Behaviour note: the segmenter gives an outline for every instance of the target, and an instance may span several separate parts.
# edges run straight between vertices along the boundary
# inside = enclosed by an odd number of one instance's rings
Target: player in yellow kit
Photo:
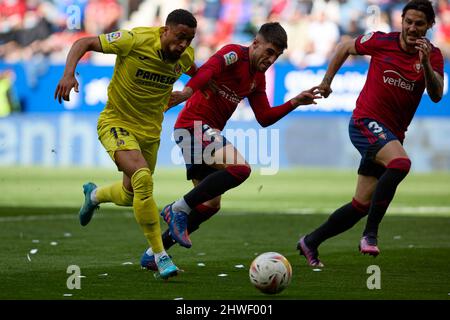
[[[165,279],[177,275],[179,270],[173,263],[165,251],[162,243],[158,209],[154,200],[152,175],[155,169],[164,109],[167,105],[175,81],[184,73],[191,75],[197,70],[194,61],[194,50],[190,44],[195,35],[197,23],[195,18],[189,11],[178,9],[169,13],[164,27],[140,27],[129,30],[121,30],[96,37],[86,37],[75,42],[68,55],[64,74],[59,82],[55,92],[55,97],[61,104],[61,99],[68,101],[72,87],[78,93],[78,83],[74,75],[76,66],[81,57],[89,50],[117,55],[113,76],[108,88],[108,101],[98,120],[98,133],[99,139],[123,175],[123,180],[108,186],[98,187],[90,181],[83,186],[85,201],[79,212],[80,222],[83,226],[88,224],[100,203],[111,202],[121,206],[133,206],[135,217],[142,229],[149,244],[153,249],[160,276]]]

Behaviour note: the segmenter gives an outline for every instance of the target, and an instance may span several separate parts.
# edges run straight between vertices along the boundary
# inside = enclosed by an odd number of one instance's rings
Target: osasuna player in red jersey
[[[221,195],[228,190],[238,186],[249,177],[251,170],[250,166],[239,152],[220,133],[242,99],[247,98],[259,123],[264,127],[273,124],[300,105],[315,104],[315,99],[321,98],[316,87],[301,93],[280,106],[270,107],[266,93],[265,72],[277,59],[287,47],[287,34],[278,22],[264,24],[249,47],[234,44],[226,45],[212,56],[198,71],[181,92],[173,92],[169,106],[175,105],[188,99],[176,122],[174,132],[175,140],[182,150],[187,169],[187,178],[191,180],[195,187],[176,202],[165,207],[161,213],[170,228],[163,234],[163,242],[166,250],[176,242],[185,247],[191,247],[189,234],[198,228],[200,224],[216,213],[220,208]],[[154,265],[152,252],[150,248],[142,257],[141,264],[151,269]]]
[[[309,266],[324,266],[319,259],[318,247],[324,241],[351,228],[363,217],[368,216],[359,247],[361,253],[376,256],[380,251],[377,245],[378,227],[395,193],[397,187],[410,171],[411,162],[403,147],[405,133],[416,111],[425,89],[433,102],[439,102],[443,94],[443,57],[439,49],[433,46],[425,37],[427,30],[431,28],[435,21],[435,15],[431,2],[424,0],[415,0],[406,4],[402,13],[402,32],[384,33],[380,32],[370,33],[338,45],[334,56],[330,62],[320,88],[322,94],[325,98],[332,92],[331,85],[334,76],[349,55],[370,55],[371,59],[366,82],[357,100],[349,126],[350,139],[362,156],[358,172],[356,191],[351,202],[336,210],[324,224],[298,241],[297,248],[307,259]]]

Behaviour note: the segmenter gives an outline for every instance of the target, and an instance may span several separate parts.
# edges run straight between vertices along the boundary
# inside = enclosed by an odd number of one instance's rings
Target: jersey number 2
[[[383,131],[383,129],[384,128],[380,127],[378,123],[374,121],[373,121],[368,124],[368,128],[372,130],[373,133],[377,134]]]

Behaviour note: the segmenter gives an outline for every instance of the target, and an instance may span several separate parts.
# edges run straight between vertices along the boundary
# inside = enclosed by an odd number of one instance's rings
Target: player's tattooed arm
[[[421,38],[416,41],[416,48],[419,52],[420,61],[423,67],[424,74],[426,85],[427,91],[432,101],[437,103],[441,100],[443,93],[443,79],[441,75],[433,70],[430,60],[431,50],[432,52],[432,47],[429,41],[425,38]]]
[[[332,77],[325,75],[322,81],[322,83],[329,85],[331,85],[332,79],[333,81]]]
[[[441,75],[433,70],[430,64],[429,66],[424,65],[424,72],[427,92],[430,97],[431,100],[436,103],[440,101],[442,99],[443,93],[443,79]]]
[[[318,87],[319,92],[321,95],[323,97],[327,98],[332,92],[331,85],[333,78],[330,76],[325,75],[321,83]]]

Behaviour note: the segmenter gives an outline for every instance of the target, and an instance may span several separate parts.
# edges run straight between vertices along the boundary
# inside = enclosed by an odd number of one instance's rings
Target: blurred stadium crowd
[[[198,21],[197,35],[192,44],[196,50],[196,61],[203,61],[224,44],[229,43],[249,44],[260,25],[268,21],[279,21],[288,32],[288,50],[278,61],[287,61],[299,68],[325,65],[332,54],[336,44],[342,39],[355,37],[360,34],[375,30],[389,32],[401,29],[401,11],[407,1],[393,0],[221,0],[0,0],[0,63],[23,63],[28,70],[27,74],[39,73],[39,68],[46,68],[52,64],[64,64],[69,49],[72,43],[81,37],[106,33],[119,29],[131,29],[138,26],[151,26],[162,25],[169,12],[177,8],[185,8],[193,12]],[[440,48],[446,58],[450,58],[450,5],[448,0],[433,0],[437,15],[436,24],[428,35],[432,42]],[[115,55],[105,55],[97,53],[88,53],[82,60],[99,65],[112,65],[115,59]],[[11,71],[0,68],[0,96],[6,96],[1,92],[12,86],[14,76]],[[39,77],[30,77],[30,85]]]

